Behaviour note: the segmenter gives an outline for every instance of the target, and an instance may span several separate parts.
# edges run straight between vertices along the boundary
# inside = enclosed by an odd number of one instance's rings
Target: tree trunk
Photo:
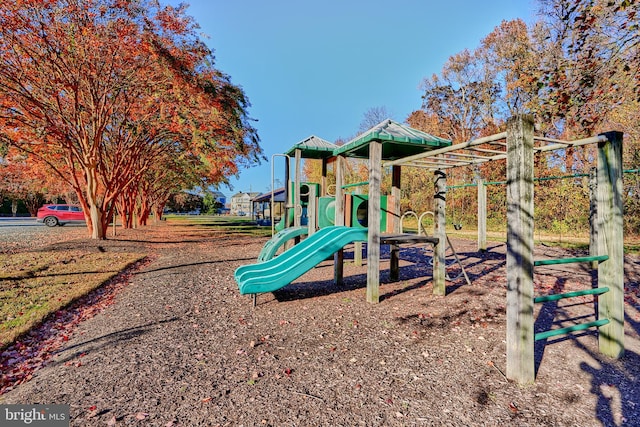
[[[165,204],[156,204],[158,205],[154,205],[154,223],[157,224],[162,220],[164,205]]]
[[[125,190],[119,198],[118,205],[119,209],[118,209],[121,216],[121,220],[122,228],[127,229],[133,228],[134,205],[131,201],[130,194]]]
[[[146,199],[147,198],[142,197],[140,201],[139,207],[138,224],[140,226],[146,226],[151,212],[151,208],[148,203]]]
[[[89,200],[89,216],[91,223],[92,228],[91,231],[91,239],[97,239],[102,240],[106,238],[106,229],[103,224],[103,214],[95,203],[95,201]]]
[[[29,194],[26,198],[25,203],[31,217],[36,217],[38,209],[41,203],[41,197],[36,194]]]
[[[102,240],[106,238],[106,232],[107,228],[104,223],[104,214],[100,201],[101,197],[98,193],[98,173],[96,163],[93,163],[85,166],[84,170],[86,179],[86,196],[89,212],[88,219],[91,238]]]

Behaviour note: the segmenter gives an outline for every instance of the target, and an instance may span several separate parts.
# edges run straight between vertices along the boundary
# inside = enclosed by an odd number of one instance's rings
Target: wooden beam
[[[345,157],[341,155],[337,157],[337,161],[334,163],[335,171],[336,186],[335,191],[335,218],[334,225],[345,225],[344,210],[344,189],[341,187],[344,185],[344,181]]]
[[[294,153],[295,157],[295,169],[293,190],[294,220],[294,226],[300,226],[301,224],[302,211],[301,202],[300,188],[301,174],[301,149],[296,148]]]
[[[353,243],[354,257],[354,264],[359,267],[363,265],[363,255],[362,257],[364,243],[360,241]],[[351,222],[353,218],[352,208],[353,204],[353,198],[347,198],[345,203],[350,208],[344,210],[349,212],[344,212],[349,226],[352,226]],[[356,186],[354,192],[356,194],[362,194],[363,186]]]
[[[325,157],[321,160],[322,162],[322,167],[321,165],[322,170],[321,174],[322,174],[321,178],[320,187],[320,196],[323,197],[327,195],[327,169],[328,161]]]
[[[487,188],[483,179],[478,179],[477,185],[478,209],[477,215],[478,227],[478,235],[477,250],[483,252],[487,250],[487,229],[486,225],[487,217]]]
[[[366,300],[370,303],[379,303],[380,262],[380,240],[381,206],[380,199],[381,193],[382,153],[382,143],[378,141],[372,141],[369,145],[369,182],[368,215],[367,266],[367,283]]]
[[[392,168],[392,183],[391,196],[387,203],[387,232],[395,233],[399,233],[403,230],[400,229],[401,203],[401,166],[395,165]],[[391,243],[390,246],[390,280],[395,281],[399,280],[399,255],[400,249],[399,245]]]
[[[434,245],[433,270],[433,295],[446,295],[446,256],[445,258],[446,248],[446,175],[441,169],[434,172],[435,185],[434,204],[434,237],[438,238],[438,243]]]
[[[623,135],[619,132],[609,132],[601,136],[606,136],[606,142],[598,142],[597,173],[597,189],[598,243],[599,255],[608,255],[608,259],[600,263],[598,269],[598,287],[608,287],[610,291],[599,296],[598,301],[598,314],[600,320],[609,319],[609,323],[599,328],[599,346],[601,353],[614,358],[621,358],[624,354],[624,270],[623,233],[623,182],[622,145]]]
[[[401,201],[401,166],[395,165],[392,168],[392,178],[391,199],[391,203],[388,203],[387,208],[388,213],[387,222],[387,231],[395,233],[400,233]]]
[[[318,228],[318,196],[316,186],[310,185],[308,198],[309,198],[307,209],[308,227],[308,234],[309,236],[316,232]]]
[[[589,222],[590,230],[589,253],[590,256],[599,256],[598,243],[598,230],[597,207],[598,202],[597,189],[597,167],[595,167],[590,169],[589,178],[589,191],[590,199]],[[598,268],[599,262],[595,261],[591,263],[592,270]]]
[[[510,118],[507,123],[507,255],[506,263],[507,275],[507,338],[507,356],[506,377],[520,384],[529,384],[535,382],[534,351],[534,318],[533,314],[534,302],[533,288],[534,210],[533,200],[534,190],[534,165],[533,120],[531,116],[522,115]]]
[[[283,213],[284,217],[284,223],[285,227],[289,227],[292,225],[289,219],[288,213],[291,208],[290,177],[290,159],[287,155],[285,158],[285,174],[284,197],[284,209]]]
[[[335,211],[334,224],[337,226],[341,226],[345,224],[344,206],[344,190],[342,187],[344,184],[344,165],[345,159],[343,155],[338,156],[334,165],[335,170],[334,170],[336,182],[335,195]],[[343,284],[344,258],[344,252],[342,248],[334,254],[334,280],[335,284],[340,286]]]
[[[427,157],[433,157],[453,151],[487,143],[494,143],[506,137],[506,132],[502,132],[491,136],[483,137],[470,141],[453,145],[451,146],[425,152],[392,161],[386,163],[386,165],[405,164],[409,162]]]

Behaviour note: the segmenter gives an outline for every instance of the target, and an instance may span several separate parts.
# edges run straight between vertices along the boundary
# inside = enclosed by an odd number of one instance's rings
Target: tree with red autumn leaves
[[[23,201],[31,216],[36,216],[37,210],[45,200],[55,200],[59,198],[66,198],[72,191],[71,187],[53,176],[44,165],[32,156],[28,156],[13,147],[7,147],[7,150],[3,150],[0,163],[0,194],[11,201],[14,216],[18,201]]]
[[[238,171],[238,164],[260,162],[261,154],[258,137],[247,116],[248,101],[240,88],[232,84],[229,77],[215,68],[213,53],[196,35],[197,26],[181,7],[162,6],[155,0],[21,0],[0,5],[0,142],[17,148],[43,162],[64,181],[72,185],[85,212],[92,238],[103,239],[119,197],[140,197],[143,179],[152,179],[164,168],[176,168],[175,174],[191,178],[172,191],[199,185],[221,184]]]

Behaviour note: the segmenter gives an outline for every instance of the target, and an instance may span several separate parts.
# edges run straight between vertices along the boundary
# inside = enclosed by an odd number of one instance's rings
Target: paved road
[[[0,227],[9,227],[32,226],[41,226],[44,224],[37,223],[35,218],[27,217],[0,217]]]
[[[41,223],[37,223],[35,218],[14,218],[0,217],[0,253],[17,249],[38,247],[61,240],[65,240],[72,235],[80,237],[86,234],[86,224],[68,224],[62,227],[48,227]]]

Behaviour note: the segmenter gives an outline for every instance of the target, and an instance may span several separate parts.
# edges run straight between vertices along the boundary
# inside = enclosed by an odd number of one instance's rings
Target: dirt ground
[[[0,396],[0,403],[70,403],[73,426],[135,425],[170,426],[640,426],[640,257],[626,257],[625,356],[618,361],[599,355],[596,331],[538,341],[536,349],[536,383],[526,387],[506,380],[505,308],[506,304],[504,244],[492,243],[488,252],[477,254],[474,242],[457,239],[453,242],[471,279],[471,287],[461,277],[449,283],[446,297],[433,296],[428,248],[419,245],[401,248],[400,282],[388,283],[388,249],[383,247],[381,302],[375,305],[365,302],[366,266],[354,265],[352,248],[347,248],[344,286],[333,284],[333,264],[329,260],[278,292],[260,295],[254,309],[250,297],[240,295],[232,274],[238,266],[254,262],[266,239],[170,223],[122,232],[107,241],[93,242],[80,238],[59,242],[56,247],[114,251],[143,246],[150,252],[149,259],[84,301],[55,316],[58,320],[82,311],[82,320],[69,320],[70,327],[44,325],[50,329],[46,347],[26,338],[0,355],[4,381],[17,374],[19,355],[31,354],[39,366]],[[541,305],[537,310],[536,332],[592,319],[595,308],[591,296]],[[537,268],[536,294],[591,287],[592,273],[572,267]],[[570,256],[577,253],[546,247],[536,247],[536,257]],[[99,308],[85,316],[88,304]],[[457,276],[455,265],[448,274]]]

